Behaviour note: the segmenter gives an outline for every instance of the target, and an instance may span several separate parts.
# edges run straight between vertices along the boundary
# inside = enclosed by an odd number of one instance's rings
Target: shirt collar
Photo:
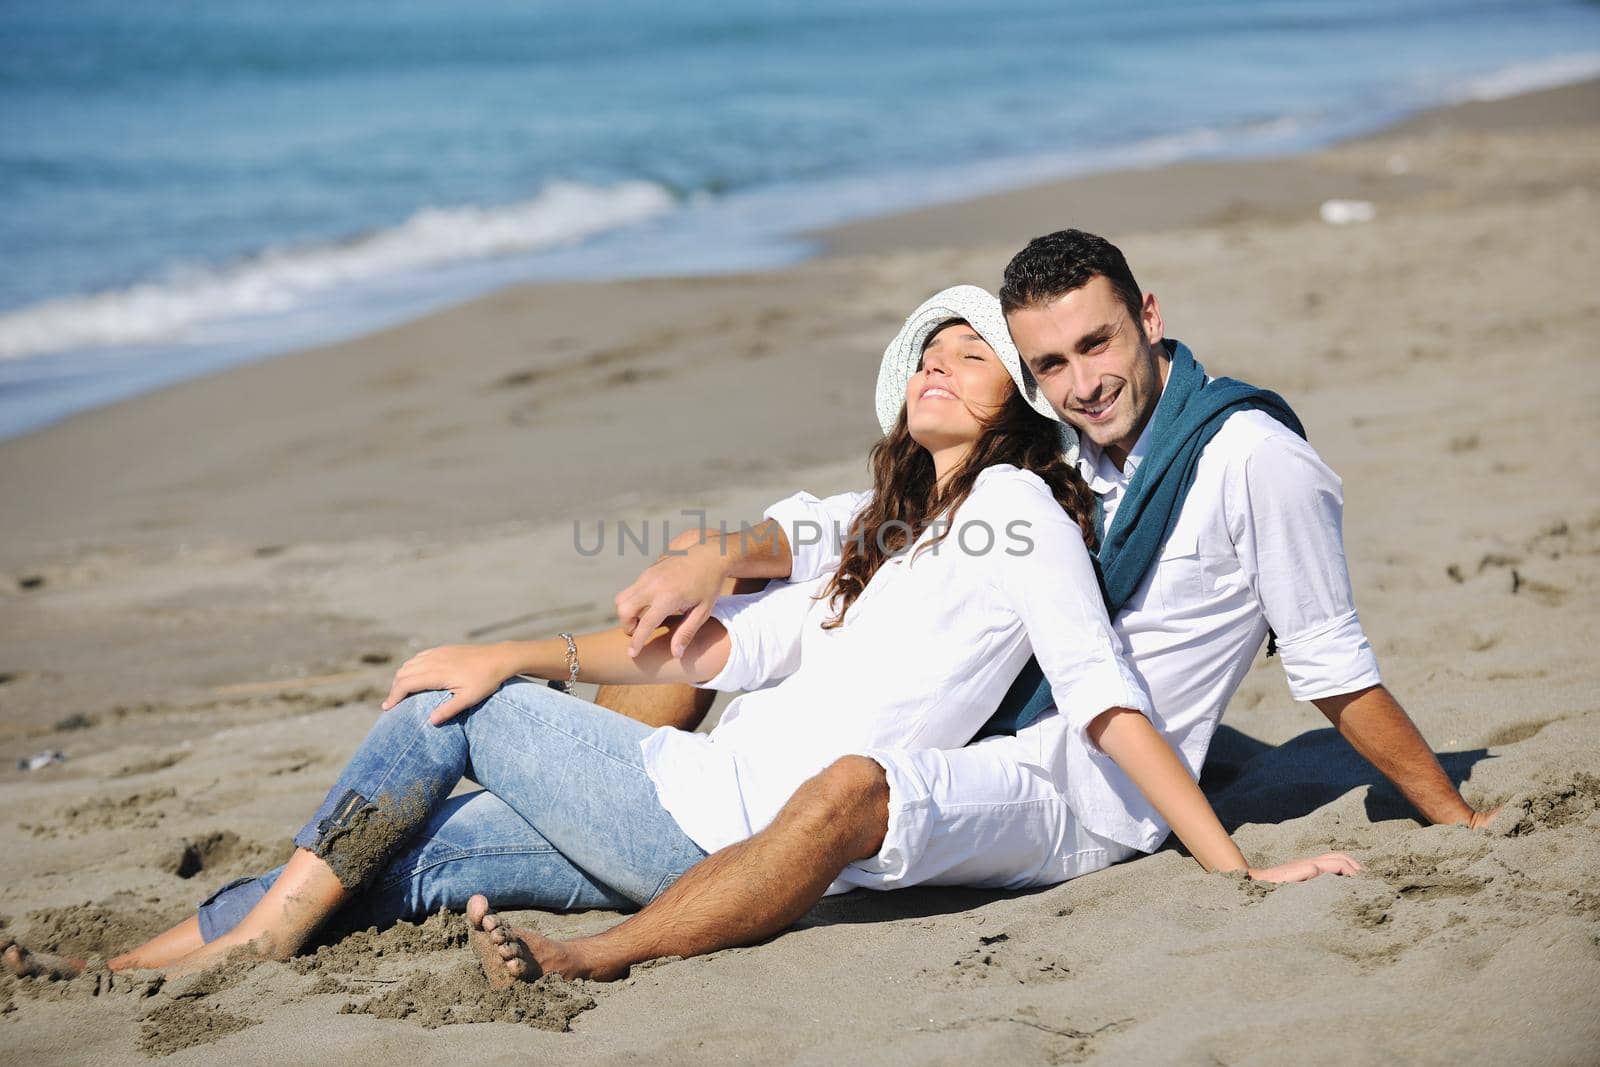
[[[1148,452],[1154,420],[1154,411],[1125,460],[1123,473],[1126,478],[1131,480]]]

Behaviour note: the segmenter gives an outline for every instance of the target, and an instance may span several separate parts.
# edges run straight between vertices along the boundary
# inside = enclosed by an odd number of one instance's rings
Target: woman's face
[[[913,439],[930,451],[978,441],[986,422],[999,413],[1015,384],[989,344],[966,323],[957,323],[938,328],[925,346],[918,369],[909,380],[906,398],[908,428]]]

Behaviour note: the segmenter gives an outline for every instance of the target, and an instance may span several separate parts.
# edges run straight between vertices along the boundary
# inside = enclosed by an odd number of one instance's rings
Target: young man
[[[1196,778],[1221,714],[1271,630],[1294,697],[1314,702],[1347,741],[1389,779],[1429,822],[1481,826],[1494,816],[1468,807],[1399,703],[1383,685],[1354,607],[1342,543],[1340,481],[1298,433],[1294,416],[1273,397],[1237,383],[1213,383],[1180,343],[1166,341],[1159,301],[1139,288],[1119,249],[1099,237],[1070,229],[1034,240],[1008,265],[1001,294],[1010,331],[1040,390],[1083,440],[1079,469],[1102,502],[1105,531],[1117,554],[1105,567],[1115,630],[1155,702],[1157,724]],[[765,831],[706,858],[646,909],[597,937],[562,943],[503,926],[477,897],[468,913],[501,947],[506,973],[521,977],[551,970],[572,977],[614,978],[645,958],[703,953],[772,936],[800,917],[830,888],[849,888],[853,872],[873,872],[879,885],[954,884],[1015,888],[1055,883],[1134,855],[1136,851],[1074,830],[1073,792],[1090,768],[1051,764],[1060,718],[1048,711],[1014,718],[1016,730],[952,751],[892,752],[846,757],[806,784]],[[685,646],[730,578],[815,579],[838,561],[832,538],[814,533],[847,528],[863,497],[852,493],[823,500],[801,493],[771,507],[761,538],[722,538],[661,560],[618,597],[618,611],[640,645],[668,615],[688,615],[675,638]],[[686,690],[655,694],[654,721],[692,720],[704,709]],[[1158,846],[1166,830],[1133,796],[1127,803],[1146,852]]]

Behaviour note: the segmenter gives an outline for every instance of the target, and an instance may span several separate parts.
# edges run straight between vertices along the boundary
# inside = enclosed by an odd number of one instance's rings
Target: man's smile
[[[1123,390],[1120,385],[1113,393],[1092,404],[1082,404],[1074,406],[1074,412],[1081,415],[1088,421],[1094,423],[1105,421],[1109,417],[1111,410]]]

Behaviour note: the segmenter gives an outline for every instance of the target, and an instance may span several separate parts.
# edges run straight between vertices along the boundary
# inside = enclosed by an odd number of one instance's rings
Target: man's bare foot
[[[531,980],[542,974],[527,947],[520,939],[507,936],[507,928],[490,909],[486,897],[480,894],[469,898],[466,912],[469,923],[469,943],[478,957],[491,988],[504,988],[520,980]]]
[[[0,955],[6,971],[17,977],[41,978],[48,980],[69,980],[82,974],[87,966],[87,960],[57,955],[31,952],[18,943],[12,941]]]
[[[544,974],[555,974],[570,979],[588,978],[611,980],[627,972],[625,967],[618,973],[607,973],[608,968],[598,967],[573,944],[547,938],[534,931],[506,924],[493,913],[486,898],[481,894],[470,897],[466,912],[470,928],[469,941],[479,958],[492,988],[502,988],[518,981],[530,981]]]

